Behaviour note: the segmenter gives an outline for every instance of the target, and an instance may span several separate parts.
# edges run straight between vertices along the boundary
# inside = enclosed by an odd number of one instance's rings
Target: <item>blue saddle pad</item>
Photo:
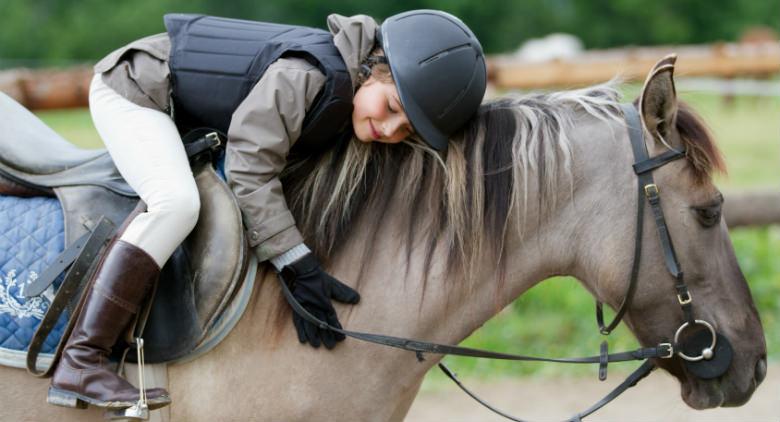
[[[23,198],[0,195],[0,365],[21,366],[20,358],[24,356],[34,333],[46,312],[62,280],[62,276],[41,295],[30,298],[24,298],[22,290],[50,265],[64,248],[64,220],[61,206],[57,198],[41,197]],[[42,355],[53,354],[61,337],[67,321],[67,315],[63,315],[41,349]]]

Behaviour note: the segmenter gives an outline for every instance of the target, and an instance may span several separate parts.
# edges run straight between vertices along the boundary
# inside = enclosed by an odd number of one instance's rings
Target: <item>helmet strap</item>
[[[376,56],[370,56],[366,58],[360,66],[360,75],[366,79],[370,77],[372,72],[372,68],[377,64],[390,64],[385,56],[380,56],[374,55]]]

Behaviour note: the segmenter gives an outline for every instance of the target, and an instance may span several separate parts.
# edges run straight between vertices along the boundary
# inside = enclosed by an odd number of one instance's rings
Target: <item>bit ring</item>
[[[693,362],[700,361],[705,359],[709,360],[714,356],[714,352],[717,341],[717,335],[713,326],[709,323],[703,320],[697,320],[693,321],[697,324],[705,326],[710,332],[712,337],[712,341],[710,346],[703,349],[700,355],[692,357],[685,354],[678,348],[677,355],[686,360]],[[690,324],[685,321],[678,329],[674,337],[674,343],[678,345],[678,339],[683,330]]]

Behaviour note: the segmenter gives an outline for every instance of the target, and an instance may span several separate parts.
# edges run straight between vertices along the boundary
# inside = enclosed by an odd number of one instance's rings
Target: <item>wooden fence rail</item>
[[[727,193],[724,195],[726,199],[724,206],[723,215],[727,223],[730,228],[750,226],[760,226],[776,224],[780,224],[780,190],[764,190],[760,191],[748,191]]]
[[[590,50],[569,59],[540,62],[521,61],[514,56],[498,55],[488,57],[489,79],[495,89],[531,89],[582,86],[606,81],[616,76],[629,80],[642,80],[655,62],[666,54],[677,53],[679,57],[675,72],[679,76],[753,77],[764,78],[780,73],[780,42],[764,42],[760,43],[697,45],[625,48],[606,50]],[[0,89],[30,109],[42,109],[83,107],[87,105],[89,83],[92,73],[91,67],[83,66],[68,69],[54,70],[38,70],[20,69],[0,71]]]
[[[86,107],[88,103],[88,94],[89,86],[93,73],[91,66],[80,66],[75,68],[38,70],[22,69],[14,69],[0,72],[0,90],[13,98],[19,103],[32,110]]]
[[[582,86],[603,82],[620,75],[624,80],[643,80],[656,61],[669,53],[677,53],[678,59],[675,70],[676,76],[711,76],[728,78],[739,77],[752,77],[765,78],[780,72],[780,42],[766,42],[753,44],[726,44],[628,48],[587,51],[569,59],[561,59],[542,62],[534,62],[522,61],[512,56],[494,56],[489,58],[489,70],[492,80],[498,89],[527,89]]]

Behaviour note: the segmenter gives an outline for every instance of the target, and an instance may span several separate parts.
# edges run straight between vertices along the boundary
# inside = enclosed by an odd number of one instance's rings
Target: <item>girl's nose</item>
[[[400,129],[404,124],[404,118],[400,116],[393,116],[385,121],[383,128],[383,133],[385,137],[390,138],[397,134]]]

